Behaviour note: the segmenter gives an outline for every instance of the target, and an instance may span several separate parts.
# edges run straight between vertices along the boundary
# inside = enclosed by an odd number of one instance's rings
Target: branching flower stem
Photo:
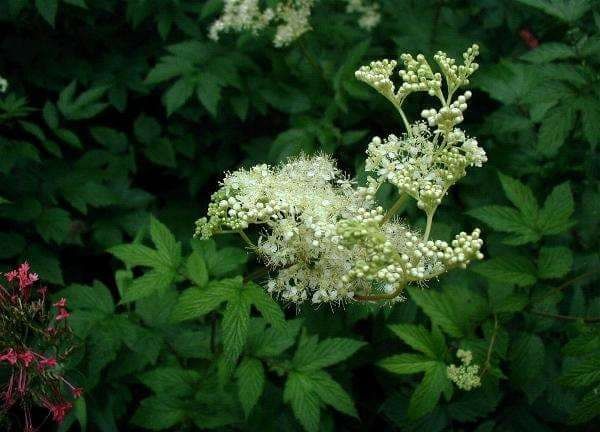
[[[355,295],[353,299],[360,301],[375,301],[392,300],[398,297],[404,289],[405,287],[404,285],[400,285],[395,291],[389,294],[366,295]]]
[[[432,226],[433,218],[435,214],[437,208],[432,210],[432,211],[427,213],[427,220],[426,229],[424,235],[423,241],[426,242],[429,238]]]
[[[395,216],[400,209],[406,202],[408,199],[408,195],[404,193],[402,193],[394,203],[390,209],[386,212],[381,222],[381,226],[387,222],[394,216]]]

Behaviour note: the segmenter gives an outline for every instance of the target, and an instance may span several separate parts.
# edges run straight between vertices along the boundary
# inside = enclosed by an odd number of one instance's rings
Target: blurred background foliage
[[[508,431],[592,430],[600,410],[600,296],[597,289],[600,190],[597,175],[600,132],[600,6],[593,0],[380,0],[382,21],[371,33],[360,29],[341,1],[319,1],[311,18],[312,29],[286,49],[273,48],[270,35],[226,35],[217,44],[207,38],[207,30],[223,8],[220,0],[3,0],[0,4],[0,73],[10,84],[0,101],[0,258],[5,269],[24,259],[72,305],[74,330],[82,340],[70,367],[87,394],[62,428],[106,431],[151,429],[320,430],[451,430]],[[370,137],[401,131],[396,112],[352,75],[359,65],[384,57],[397,59],[402,52],[432,54],[441,49],[456,57],[474,41],[481,46],[481,68],[473,79],[474,96],[465,126],[485,147],[490,161],[458,184],[440,210],[433,237],[448,239],[450,233],[482,225],[488,258],[468,271],[457,271],[424,291],[412,288],[406,302],[387,309],[355,304],[334,312],[325,307],[281,310],[247,278],[258,266],[235,238],[220,238],[216,244],[189,239],[223,171],[258,162],[276,163],[293,154],[323,151],[334,154],[346,170],[363,179],[364,150]],[[436,365],[452,363],[458,347],[470,349],[485,372],[482,388],[469,392],[454,391]],[[409,367],[407,357],[385,358],[417,350],[435,367]],[[402,215],[422,225],[425,221],[411,202]],[[427,105],[426,96],[412,100],[412,119]],[[395,199],[391,187],[380,192],[386,204]],[[17,429],[19,420],[9,416],[0,421]],[[161,260],[148,253],[151,238]],[[208,302],[201,289],[218,293]]]

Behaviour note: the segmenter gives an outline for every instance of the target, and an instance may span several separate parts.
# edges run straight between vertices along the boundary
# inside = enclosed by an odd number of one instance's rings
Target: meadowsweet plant
[[[316,2],[315,0],[283,0],[277,3],[272,7],[263,7],[260,0],[225,0],[222,14],[217,20],[213,22],[209,30],[209,37],[214,40],[218,40],[221,33],[246,31],[257,34],[271,26],[275,32],[273,39],[274,46],[280,48],[290,44],[312,28],[309,21],[312,10]],[[343,0],[347,3],[345,10],[349,13],[358,15],[358,23],[361,28],[369,30],[375,27],[380,21],[379,5],[375,3],[369,3],[364,0]]]
[[[48,289],[44,286],[35,287],[39,275],[30,271],[29,263],[23,263],[16,269],[4,274],[7,284],[0,284],[0,371],[5,372],[6,381],[0,383],[0,410],[4,413],[20,411],[23,415],[23,430],[27,432],[37,430],[32,423],[31,411],[35,406],[46,408],[55,422],[61,423],[72,407],[71,399],[81,396],[82,390],[69,382],[62,374],[62,363],[72,349],[71,342],[71,332],[66,321],[69,315],[65,298],[51,304],[48,298]]]
[[[350,301],[401,300],[406,284],[423,282],[436,277],[455,267],[465,267],[472,259],[482,259],[479,228],[469,234],[462,232],[450,242],[430,239],[433,216],[449,188],[466,174],[466,167],[479,166],[486,161],[485,153],[472,138],[456,127],[462,120],[470,95],[468,91],[452,100],[458,89],[468,84],[468,78],[476,69],[477,46],[473,45],[464,55],[464,64],[459,66],[445,54],[440,52],[434,56],[442,71],[435,74],[423,56],[402,55],[405,68],[398,73],[404,82],[397,91],[390,77],[397,63],[386,60],[374,62],[357,70],[356,77],[372,86],[394,104],[404,121],[406,132],[383,139],[375,137],[368,146],[366,167],[370,174],[365,185],[359,185],[340,171],[332,158],[326,155],[299,156],[277,166],[260,165],[227,174],[220,188],[212,197],[207,216],[198,220],[196,234],[204,238],[227,232],[238,232],[272,273],[267,283],[267,290],[289,302],[340,303]],[[429,122],[409,123],[401,106],[409,93],[424,91],[437,98],[441,104],[439,111],[433,108],[422,112]],[[424,232],[420,232],[395,216],[405,194],[414,198],[426,215],[427,224]],[[396,186],[400,195],[396,204],[386,211],[377,203],[376,192],[386,181]],[[253,243],[245,231],[254,224],[261,228],[257,243]]]

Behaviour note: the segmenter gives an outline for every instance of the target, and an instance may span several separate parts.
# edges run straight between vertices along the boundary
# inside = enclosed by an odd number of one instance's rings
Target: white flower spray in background
[[[287,46],[311,29],[309,21],[312,10],[317,0],[282,0],[274,7],[261,7],[261,0],[224,0],[224,6],[222,14],[211,26],[209,30],[209,37],[215,41],[219,40],[221,33],[249,31],[255,35],[272,25],[275,32],[273,40],[274,46],[279,48]],[[358,25],[365,30],[372,30],[380,21],[379,5],[362,0],[342,0],[347,3],[345,11],[349,14],[358,14]]]
[[[459,66],[441,51],[435,56],[442,73],[434,73],[423,56],[402,55],[405,68],[398,73],[404,82],[397,91],[391,79],[396,62],[385,60],[361,67],[356,73],[356,77],[372,86],[393,103],[402,118],[407,131],[401,135],[391,135],[384,139],[376,137],[368,144],[366,168],[370,172],[365,186],[359,186],[339,170],[330,155],[299,156],[277,166],[260,165],[227,174],[218,191],[213,194],[207,216],[197,220],[196,235],[206,238],[223,233],[239,233],[270,271],[267,290],[289,302],[340,303],[351,301],[397,301],[403,299],[402,293],[407,284],[428,281],[455,267],[465,268],[472,259],[482,259],[480,230],[458,234],[450,243],[430,239],[433,216],[449,188],[465,175],[467,166],[479,166],[486,161],[485,153],[473,139],[455,126],[462,121],[470,91],[451,101],[457,90],[468,83],[468,77],[478,68],[474,60],[479,48],[475,45],[464,54],[464,64]],[[441,102],[440,110],[429,109],[422,112],[430,124],[421,121],[410,124],[402,109],[402,105],[408,94],[424,90]],[[427,223],[424,234],[394,217],[407,196],[413,197],[426,215]],[[376,192],[386,181],[397,187],[400,197],[387,212],[376,202]],[[245,231],[253,224],[261,227],[257,242],[253,243]]]
[[[8,88],[8,81],[4,78],[1,75],[0,78],[0,93],[5,93]]]

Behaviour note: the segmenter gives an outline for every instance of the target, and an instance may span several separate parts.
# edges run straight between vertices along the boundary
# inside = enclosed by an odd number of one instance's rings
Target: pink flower
[[[64,320],[70,316],[69,312],[64,308],[60,308],[58,313],[55,319],[58,321]]]
[[[49,358],[44,358],[38,362],[38,365],[39,369],[50,368],[56,367],[58,363],[57,364],[57,360],[51,357]]]
[[[23,364],[27,367],[33,362],[35,358],[34,354],[30,351],[26,351],[26,352],[19,354],[19,358]]]
[[[74,397],[77,398],[81,397],[83,394],[83,389],[78,387],[75,387],[71,390]]]
[[[14,365],[17,363],[18,357],[17,353],[11,348],[9,349],[8,349],[7,353],[3,355],[0,355],[0,362],[5,361],[12,365]]]
[[[65,402],[54,404],[51,403],[47,401],[43,405],[51,412],[54,422],[61,423],[72,407],[72,404],[68,402]]]
[[[59,308],[65,308],[67,304],[67,300],[65,298],[61,298],[58,302],[54,303],[53,306]]]

